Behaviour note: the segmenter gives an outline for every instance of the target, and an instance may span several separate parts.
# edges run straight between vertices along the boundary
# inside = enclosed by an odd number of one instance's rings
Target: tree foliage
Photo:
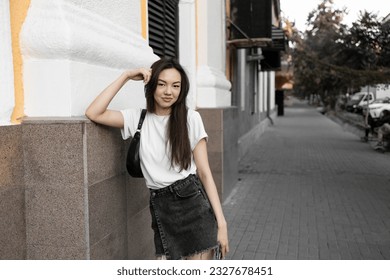
[[[308,29],[302,34],[294,28],[288,36],[294,47],[290,48],[294,70],[294,91],[303,95],[318,94],[326,105],[333,106],[337,96],[348,91],[355,91],[362,86],[380,83],[388,83],[390,79],[390,27],[382,24],[378,19],[377,15],[361,11],[358,20],[349,27],[342,22],[347,10],[333,9],[333,0],[323,0],[308,16],[307,23]]]

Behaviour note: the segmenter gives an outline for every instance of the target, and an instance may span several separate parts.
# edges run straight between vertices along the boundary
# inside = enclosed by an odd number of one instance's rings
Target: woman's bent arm
[[[150,78],[150,70],[142,68],[141,69],[129,70],[124,72],[120,76],[98,95],[94,101],[90,104],[85,113],[88,118],[95,122],[106,125],[119,128],[123,128],[124,122],[122,114],[119,111],[109,110],[107,108],[112,100],[119,91],[130,79],[135,80],[144,80],[144,84],[148,82]]]
[[[204,186],[211,205],[214,211],[217,220],[218,228],[218,242],[220,243],[222,251],[222,256],[225,257],[226,253],[229,252],[228,237],[227,224],[223,213],[221,204],[215,183],[210,169],[208,160],[207,151],[207,144],[205,139],[202,139],[197,145],[193,151],[194,155],[194,159],[197,167],[197,171],[199,178]]]

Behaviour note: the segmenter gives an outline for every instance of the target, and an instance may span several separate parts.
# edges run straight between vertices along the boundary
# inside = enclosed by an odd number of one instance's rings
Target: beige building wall
[[[26,209],[27,259],[151,259],[154,255],[152,234],[148,202],[148,191],[145,186],[143,180],[130,178],[124,170],[124,157],[128,142],[122,140],[119,130],[95,124],[84,118],[59,118],[55,120],[47,118],[26,119],[23,125],[24,155],[25,161]]]
[[[25,214],[25,190],[23,164],[24,166],[22,134],[22,126],[0,126],[0,260],[17,260],[26,258],[26,237]]]

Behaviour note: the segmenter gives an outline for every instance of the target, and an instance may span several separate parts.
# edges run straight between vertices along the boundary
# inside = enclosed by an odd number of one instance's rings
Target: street
[[[274,118],[274,124],[268,128],[251,150],[240,162],[239,180],[232,192],[222,204],[229,227],[230,252],[227,258],[235,260],[246,259],[250,260],[303,259],[351,260],[390,259],[390,153],[383,154],[374,151],[369,144],[361,142],[357,135],[344,131],[342,127],[303,102],[296,101],[293,106],[285,108],[284,116]]]

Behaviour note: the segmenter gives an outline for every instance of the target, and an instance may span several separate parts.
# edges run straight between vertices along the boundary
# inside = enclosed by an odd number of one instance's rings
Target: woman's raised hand
[[[128,78],[128,79],[138,81],[143,80],[145,85],[146,84],[149,82],[151,75],[151,69],[143,68],[137,68],[139,69],[134,69],[128,70],[125,72]]]

